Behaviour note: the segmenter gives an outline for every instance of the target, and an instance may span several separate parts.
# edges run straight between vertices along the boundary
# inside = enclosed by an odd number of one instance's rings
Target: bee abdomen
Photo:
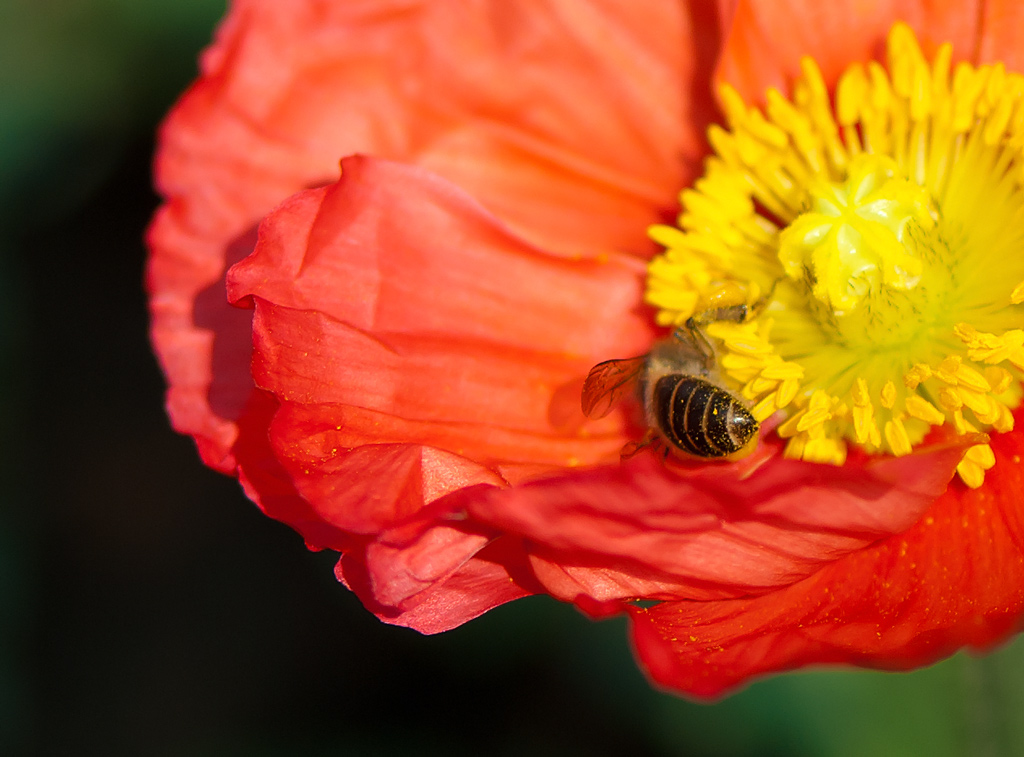
[[[661,430],[669,442],[691,455],[707,458],[722,457],[741,450],[758,430],[758,424],[746,407],[728,392],[703,379],[680,374],[661,376],[653,391],[654,411],[661,425]]]

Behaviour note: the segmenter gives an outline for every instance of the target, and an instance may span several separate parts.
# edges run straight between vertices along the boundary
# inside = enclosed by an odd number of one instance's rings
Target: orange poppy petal
[[[570,4],[545,0],[523,4],[484,0],[455,4],[399,0],[359,3],[314,0],[239,0],[233,3],[212,47],[202,57],[202,77],[179,102],[161,130],[155,181],[167,201],[150,226],[148,275],[153,343],[169,383],[167,406],[176,429],[194,436],[206,463],[228,473],[236,468],[237,422],[254,389],[249,374],[249,315],[226,305],[222,288],[225,269],[250,252],[259,220],[285,198],[301,189],[334,181],[341,156],[361,152],[424,165],[460,184],[530,240],[562,254],[596,255],[609,250],[650,251],[644,227],[675,208],[675,195],[699,157],[709,101],[704,85],[713,62],[720,25],[717,4],[693,10],[669,0],[653,0],[640,6],[617,0],[584,0]],[[702,40],[698,50],[686,41]]]
[[[888,669],[908,669],[933,662],[966,645],[984,649],[1020,629],[1024,603],[1024,521],[1019,503],[1024,477],[1019,461],[1024,454],[1024,436],[1006,433],[992,439],[997,465],[987,473],[985,486],[972,491],[955,481],[911,529],[829,563],[805,580],[761,597],[711,602],[667,602],[652,608],[632,610],[634,640],[637,652],[652,678],[661,684],[700,697],[716,697],[752,677],[812,664],[841,663]]]
[[[626,438],[612,435],[583,437],[552,423],[552,403],[562,386],[576,387],[592,365],[608,355],[641,354],[650,340],[649,327],[632,311],[639,297],[638,267],[628,258],[611,256],[606,262],[570,261],[545,255],[514,237],[457,188],[419,169],[362,157],[345,160],[343,179],[333,187],[299,194],[265,221],[256,252],[231,270],[228,289],[235,300],[256,302],[254,375],[258,384],[277,395],[290,422],[277,422],[271,434],[283,457],[307,471],[314,455],[327,464],[334,452],[363,444],[405,442],[435,446],[490,464],[515,463],[567,464],[575,456],[607,457]],[[614,417],[593,426],[606,431],[623,427]],[[577,392],[572,397],[579,416]]]
[[[977,60],[982,63],[1003,62],[1009,70],[1024,71],[1024,48],[1021,44],[1021,30],[1024,26],[1024,7],[1016,0],[987,0],[981,7],[981,27],[979,37]]]
[[[977,54],[978,26],[984,4],[974,1],[952,3],[935,0],[838,0],[834,2],[811,3],[804,0],[787,0],[768,2],[741,0],[737,5],[715,74],[715,81],[729,83],[749,102],[762,102],[769,86],[785,92],[800,72],[801,56],[811,56],[817,61],[826,82],[834,82],[851,62],[882,58],[886,36],[895,21],[904,21],[914,29],[926,54],[931,54],[939,44],[951,42],[957,59],[973,59]]]
[[[945,488],[969,441],[933,447],[902,458],[873,459],[836,468],[771,457],[752,474],[739,465],[696,465],[685,471],[668,470],[655,455],[639,456],[617,468],[586,471],[507,489],[484,491],[466,503],[469,513],[478,522],[527,538],[546,559],[573,566],[571,578],[589,598],[602,601],[639,595],[610,593],[609,585],[631,586],[650,581],[658,598],[714,599],[762,593],[794,583],[844,555],[910,527]],[[566,586],[552,583],[552,592],[564,597]]]
[[[266,429],[278,408],[278,402],[268,393],[255,390],[239,422],[239,439],[233,448],[238,461],[238,478],[247,496],[269,516],[289,525],[301,534],[311,549],[331,548],[342,552],[351,546],[352,539],[344,524],[324,517],[313,508],[299,495],[292,476],[277,459],[270,445]]]
[[[537,592],[537,585],[528,574],[514,566],[523,559],[521,546],[513,540],[502,538],[490,543],[440,580],[423,582],[421,590],[406,597],[396,606],[380,602],[375,590],[388,588],[380,583],[382,578],[393,578],[398,570],[371,578],[366,566],[374,564],[374,560],[358,554],[345,556],[339,561],[335,572],[340,581],[357,594],[366,607],[383,621],[391,624],[410,627],[427,634],[439,633],[456,627],[499,605]],[[388,553],[382,549],[377,564],[391,569],[405,561],[416,564],[424,557],[409,550]],[[416,584],[415,570],[410,573],[410,587]],[[426,574],[433,574],[429,567]]]

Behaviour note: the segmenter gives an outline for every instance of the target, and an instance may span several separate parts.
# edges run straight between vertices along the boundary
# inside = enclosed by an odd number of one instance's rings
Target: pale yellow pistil
[[[717,346],[720,364],[760,420],[782,411],[777,433],[787,440],[786,456],[842,465],[851,442],[873,453],[910,454],[932,427],[949,423],[958,434],[1011,431],[1024,369],[1024,231],[1024,78],[995,66],[958,65],[951,74],[951,48],[943,46],[929,65],[908,26],[896,25],[889,36],[888,70],[875,63],[853,65],[839,80],[834,107],[816,64],[806,58],[791,100],[770,90],[765,112],[747,107],[729,87],[721,93],[729,128],[712,127],[708,134],[715,151],[694,188],[683,191],[679,227],[653,226],[650,235],[667,249],[650,263],[647,301],[658,308],[659,324],[679,324],[716,301],[724,290],[746,292],[757,316],[746,323],[713,323],[705,329]],[[967,486],[980,486],[996,459],[987,443],[970,448],[957,470]]]

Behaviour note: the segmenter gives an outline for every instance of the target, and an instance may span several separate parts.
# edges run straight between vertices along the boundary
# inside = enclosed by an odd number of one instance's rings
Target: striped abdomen
[[[701,378],[679,374],[662,376],[656,383],[653,393],[653,410],[661,431],[668,441],[686,453],[703,458],[722,457],[741,450],[758,430],[759,425],[746,407],[728,392]]]

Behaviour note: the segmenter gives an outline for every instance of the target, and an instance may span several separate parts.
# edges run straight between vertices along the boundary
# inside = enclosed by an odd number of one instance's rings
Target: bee
[[[649,430],[642,443],[626,446],[634,452],[659,436],[673,451],[701,459],[731,458],[742,456],[757,436],[759,424],[743,401],[726,387],[717,368],[714,349],[700,328],[702,324],[717,320],[744,321],[749,316],[746,304],[717,309],[691,318],[669,337],[658,342],[648,354],[639,357],[605,361],[592,368],[584,383],[582,395],[582,410],[587,417],[600,418],[608,414],[629,389],[636,385],[645,410]]]

